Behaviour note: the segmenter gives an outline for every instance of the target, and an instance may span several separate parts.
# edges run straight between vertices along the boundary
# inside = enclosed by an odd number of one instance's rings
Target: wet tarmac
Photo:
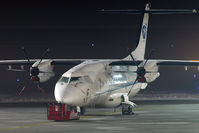
[[[52,132],[61,133],[71,132],[76,133],[96,133],[100,132],[107,133],[115,132],[122,133],[128,132],[139,133],[186,133],[199,133],[199,102],[188,101],[158,101],[138,102],[138,106],[134,109],[135,115],[125,116],[121,115],[120,108],[115,111],[114,113],[113,109],[92,109],[88,108],[86,114],[80,118],[80,120],[67,121],[63,122],[47,121],[47,112],[45,104],[7,104],[0,105],[0,132],[7,133],[5,132],[12,133],[54,133]]]

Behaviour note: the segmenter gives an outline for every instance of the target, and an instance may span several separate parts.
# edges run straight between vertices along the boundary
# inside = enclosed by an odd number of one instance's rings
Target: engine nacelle
[[[42,60],[40,64],[38,63],[41,61],[38,61],[33,64],[31,70],[30,68],[30,72],[31,80],[34,82],[42,82],[40,83],[48,81],[50,78],[54,77],[55,73],[54,75],[53,69],[54,67],[55,66],[51,65],[52,60]]]
[[[159,67],[157,66],[157,62],[155,61],[148,61],[145,67],[145,68],[147,72],[144,76],[146,78],[146,82],[152,82],[157,79],[160,75],[160,73],[158,71]]]
[[[152,82],[157,79],[160,75],[160,73],[158,72],[154,73],[146,73],[145,76],[147,82]]]

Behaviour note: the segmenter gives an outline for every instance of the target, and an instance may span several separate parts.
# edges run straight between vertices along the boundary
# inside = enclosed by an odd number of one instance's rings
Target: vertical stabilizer
[[[138,34],[139,36],[137,44],[137,48],[132,52],[131,53],[130,55],[123,59],[126,60],[132,60],[132,59],[131,55],[132,55],[134,59],[133,60],[144,60],[145,54],[146,43],[147,37],[148,26],[149,18],[149,14],[184,14],[195,13],[199,12],[195,9],[150,9],[150,4],[146,4],[145,9],[143,10],[109,10],[100,10],[100,12],[107,14],[142,14],[142,19],[139,31],[140,34]]]
[[[149,14],[150,13],[146,12],[150,10],[149,4],[146,4],[145,10],[143,12],[142,24],[140,30],[139,38],[138,39],[137,48],[131,53],[133,56],[135,60],[144,60],[145,52],[146,45],[147,35],[148,26],[149,18]],[[131,58],[132,57],[128,56],[124,59],[129,60],[131,60]]]

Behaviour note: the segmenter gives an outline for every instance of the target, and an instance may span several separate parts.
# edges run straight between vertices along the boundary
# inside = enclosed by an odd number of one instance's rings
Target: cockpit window
[[[58,82],[61,82],[68,83],[69,79],[68,77],[61,77]]]
[[[78,80],[79,80],[80,77],[71,77],[70,82],[74,82]]]

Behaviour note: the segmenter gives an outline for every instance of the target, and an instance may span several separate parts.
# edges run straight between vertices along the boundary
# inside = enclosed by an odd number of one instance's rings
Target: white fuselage
[[[87,61],[82,63],[70,69],[70,70],[63,74],[59,81],[56,83],[55,90],[54,95],[55,93],[55,98],[57,102],[65,103],[74,106],[79,106],[83,107],[83,106],[106,107],[116,107],[120,105],[122,101],[121,96],[128,93],[131,89],[129,96],[131,98],[138,93],[140,89],[143,89],[147,87],[147,82],[143,83],[135,82],[137,75],[134,71],[138,68],[135,66],[109,66],[110,62],[106,61],[91,61]],[[150,73],[150,75],[146,76],[147,81],[151,82],[152,81],[159,77],[159,74],[157,66],[153,66],[153,73]],[[149,61],[147,62],[146,67],[154,63]],[[157,72],[154,72],[154,68],[155,70]]]

